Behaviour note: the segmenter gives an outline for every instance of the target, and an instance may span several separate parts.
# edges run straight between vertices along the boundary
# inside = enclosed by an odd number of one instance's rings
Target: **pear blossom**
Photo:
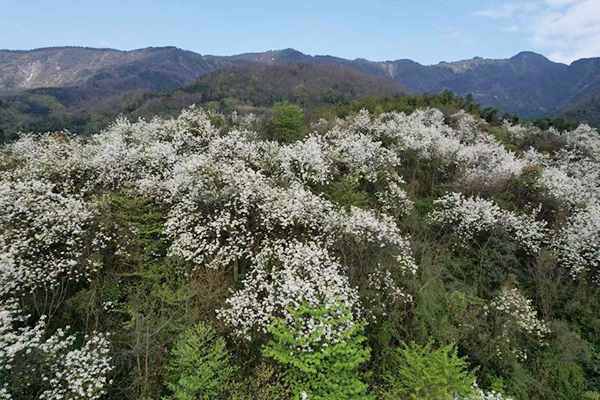
[[[528,299],[516,288],[508,288],[504,287],[486,308],[486,313],[492,313],[501,321],[500,332],[500,338],[517,358],[523,360],[527,359],[527,350],[523,348],[515,348],[512,343],[511,338],[514,334],[524,335],[529,339],[541,345],[545,345],[544,337],[550,333],[550,330],[544,321],[538,318],[537,313],[532,305],[532,301]],[[498,353],[499,357],[503,357],[502,351],[498,348]]]
[[[600,283],[600,205],[594,204],[582,209],[576,210],[571,216],[566,226],[562,228],[554,242],[552,247],[553,251],[560,263],[569,269],[574,277],[586,270],[592,277]]]
[[[0,303],[0,370],[11,370],[15,361],[20,357],[25,357],[31,353],[35,353],[40,356],[44,366],[41,370],[41,378],[44,383],[44,390],[39,394],[39,399],[57,400],[65,398],[98,399],[106,393],[106,386],[110,384],[109,375],[112,368],[110,363],[108,334],[94,332],[84,338],[83,346],[76,346],[76,337],[68,334],[65,330],[59,329],[51,334],[47,331],[45,315],[32,327],[25,325],[28,316],[23,315],[15,300],[9,300]],[[12,399],[8,384],[0,390],[0,398]]]
[[[466,197],[459,193],[448,193],[447,195],[435,201],[436,209],[429,215],[429,219],[435,224],[449,229],[457,238],[460,244],[465,244],[483,232],[487,233],[497,230],[508,232],[524,249],[533,254],[539,252],[548,234],[546,221],[536,219],[538,210],[534,209],[530,214],[517,214],[513,212],[501,209],[495,202],[478,197]]]

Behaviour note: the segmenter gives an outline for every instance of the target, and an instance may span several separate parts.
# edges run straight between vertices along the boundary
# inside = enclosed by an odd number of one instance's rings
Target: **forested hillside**
[[[368,96],[399,96],[405,93],[399,85],[382,78],[373,78],[344,67],[320,66],[305,64],[288,64],[265,66],[254,63],[243,63],[235,67],[220,69],[209,73],[177,89],[159,91],[142,89],[129,81],[129,91],[116,89],[110,77],[104,77],[110,82],[105,84],[104,79],[88,81],[85,86],[62,88],[39,88],[0,97],[0,142],[2,135],[9,141],[19,131],[49,131],[66,129],[85,135],[97,133],[120,115],[125,115],[134,120],[141,117],[150,118],[156,115],[177,115],[181,109],[195,104],[215,109],[243,112],[263,112],[262,108],[273,106],[276,102],[289,101],[310,109],[327,104],[347,103]],[[164,89],[172,89],[177,86],[164,83]]]
[[[508,59],[493,60],[476,57],[470,60],[424,65],[408,60],[383,61],[378,62],[361,59],[350,60],[329,56],[312,56],[290,49],[226,56],[202,55],[173,47],[149,48],[130,51],[69,47],[58,47],[21,51],[0,50],[0,133],[9,138],[18,130],[37,131],[67,128],[84,134],[97,133],[121,113],[135,117],[170,113],[190,105],[213,101],[224,102],[229,110],[235,105],[270,106],[276,101],[287,100],[306,106],[316,103],[353,100],[373,94],[388,95],[403,91],[410,94],[439,93],[449,90],[463,98],[469,97],[486,108],[497,108],[500,114],[518,114],[524,119],[536,119],[564,115],[595,126],[600,123],[596,105],[600,89],[600,58],[579,59],[570,65],[555,63],[536,53],[522,52]]]
[[[351,72],[339,83],[324,70],[298,66],[222,71],[166,96],[174,106],[180,98],[198,96],[219,103],[223,112],[197,107],[184,108],[178,115],[136,121],[120,118],[99,133],[86,138],[66,131],[23,135],[0,149],[0,399],[342,399],[523,400],[599,399],[600,387],[600,132],[586,125],[559,130],[564,121],[546,121],[545,130],[531,124],[518,125],[514,115],[501,122],[496,111],[452,95],[353,98],[354,88],[380,89]],[[299,79],[306,70],[335,83],[347,102],[328,105],[322,83],[312,86]],[[226,100],[235,97],[245,107],[271,107],[261,114],[226,112]],[[302,94],[293,100],[319,103],[308,116],[299,105],[278,101]],[[276,91],[260,91],[272,70],[282,79]],[[151,96],[140,105],[158,113]]]
[[[259,64],[251,63],[233,68],[222,69],[209,73],[185,86],[168,93],[150,93],[130,100],[125,107],[132,117],[146,117],[158,114],[177,115],[181,109],[194,104],[204,104],[211,108],[219,110],[247,112],[262,108],[269,108],[278,102],[286,101],[294,103],[308,110],[324,105],[333,104],[344,104],[370,96],[392,97],[406,95],[405,91],[398,85],[381,78],[373,78],[344,67],[320,66],[298,63],[263,66]]]

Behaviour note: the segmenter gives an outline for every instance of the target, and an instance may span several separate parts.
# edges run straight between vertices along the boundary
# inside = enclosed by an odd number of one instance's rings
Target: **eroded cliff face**
[[[212,63],[219,64],[216,59],[207,60],[199,54],[171,47],[161,48],[150,48],[125,52],[111,49],[97,49],[66,47],[62,48],[51,48],[26,51],[0,51],[0,91],[14,91],[46,87],[65,87],[82,85],[93,77],[100,73],[114,72],[119,69],[119,78],[126,74],[134,74],[140,71],[149,71],[165,73],[169,79],[177,83],[184,84],[216,67]]]
[[[54,48],[29,51],[0,51],[0,76],[2,80],[0,84],[0,90],[10,90],[31,89],[41,87],[59,87],[77,85],[93,74],[101,69],[113,66],[121,63],[138,59],[140,55],[135,52],[122,52],[114,50],[71,48]]]

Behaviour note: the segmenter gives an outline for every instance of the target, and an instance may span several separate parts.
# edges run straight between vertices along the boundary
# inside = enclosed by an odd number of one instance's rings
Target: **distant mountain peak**
[[[522,51],[517,54],[509,59],[511,61],[525,62],[529,62],[548,63],[557,64],[540,54],[530,51]]]
[[[546,57],[538,53],[531,51],[522,51],[510,58],[516,58],[531,57],[535,57],[540,58],[547,59]]]

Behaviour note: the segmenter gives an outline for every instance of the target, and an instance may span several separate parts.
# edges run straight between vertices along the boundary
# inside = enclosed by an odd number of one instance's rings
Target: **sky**
[[[475,57],[494,58],[508,58],[522,51],[535,51],[556,62],[569,63],[580,58],[600,56],[600,0],[449,0],[445,1],[341,0],[266,1],[246,0],[51,0],[0,0],[0,49],[22,50],[54,46],[108,47],[123,50],[130,50],[152,46],[173,46],[203,54],[228,55],[277,49],[292,48],[311,55],[332,55],[350,59],[361,58],[376,61],[410,59],[426,65]]]

